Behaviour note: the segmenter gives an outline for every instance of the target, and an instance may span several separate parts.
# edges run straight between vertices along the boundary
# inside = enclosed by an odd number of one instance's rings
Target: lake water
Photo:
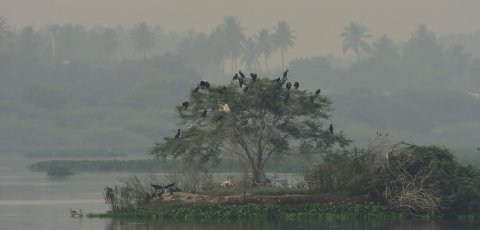
[[[100,174],[82,173],[63,180],[49,178],[43,173],[30,172],[25,168],[29,163],[45,159],[26,159],[20,156],[10,155],[0,155],[0,230],[50,230],[54,229],[85,230],[136,230],[159,229],[201,230],[224,229],[234,230],[241,229],[355,229],[363,230],[372,229],[447,229],[480,229],[480,223],[448,222],[388,222],[384,223],[365,221],[333,222],[306,221],[288,222],[267,221],[257,222],[253,221],[243,222],[226,222],[226,221],[210,223],[144,220],[124,220],[107,218],[103,219],[91,218],[76,219],[69,217],[69,209],[82,209],[86,212],[104,212],[109,208],[104,202],[102,193],[105,186],[117,183],[120,178],[128,175],[124,173],[106,173]]]

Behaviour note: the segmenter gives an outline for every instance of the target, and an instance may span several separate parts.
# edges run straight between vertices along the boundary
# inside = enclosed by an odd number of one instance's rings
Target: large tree
[[[275,27],[274,28],[273,39],[274,47],[280,49],[280,50],[282,62],[282,68],[285,68],[285,60],[284,55],[287,50],[294,45],[294,42],[295,36],[293,36],[293,32],[287,22],[283,20],[283,21],[278,22],[277,26]]]
[[[360,59],[360,51],[366,52],[370,52],[370,46],[366,40],[372,37],[368,32],[367,28],[359,23],[351,22],[350,25],[344,28],[344,32],[341,33],[341,37],[343,38],[343,45],[342,50],[344,54],[349,50],[353,50],[358,60]]]
[[[329,117],[330,106],[331,102],[318,91],[314,93],[294,86],[288,80],[261,78],[255,80],[239,77],[239,80],[223,85],[196,88],[189,93],[189,105],[179,105],[176,109],[182,125],[174,138],[174,134],[161,143],[157,143],[149,152],[154,155],[163,158],[171,157],[188,159],[192,162],[208,162],[219,159],[236,157],[251,174],[253,184],[263,183],[265,179],[265,165],[271,159],[288,155],[306,156],[324,152],[337,144],[343,147],[349,143],[340,132],[335,131],[324,125],[325,120]]]

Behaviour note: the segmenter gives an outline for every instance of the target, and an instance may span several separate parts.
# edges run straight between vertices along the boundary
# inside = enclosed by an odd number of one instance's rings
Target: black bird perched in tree
[[[257,74],[250,73],[250,76],[253,82],[255,82],[257,78]]]
[[[205,88],[208,89],[210,88],[210,83],[207,81],[205,81]]]
[[[321,93],[321,89],[317,89],[315,92],[315,96],[316,94],[317,96]]]
[[[181,129],[179,129],[178,128],[177,133],[174,138],[174,139],[178,139],[180,136]]]
[[[240,88],[242,88],[244,83],[244,80],[241,78],[238,79]]]
[[[239,79],[238,78],[238,74],[235,74],[233,77],[232,81]]]
[[[286,89],[290,90],[291,88],[291,82],[287,82],[289,83],[286,83]]]
[[[330,124],[329,129],[330,134],[333,134],[334,128],[333,130],[333,126],[334,125]]]
[[[195,93],[197,93],[200,87],[198,86],[192,91]]]
[[[204,110],[201,115],[204,119],[205,118],[207,114],[207,111],[204,107]]]
[[[203,81],[200,81],[199,86],[202,88],[206,87],[205,86],[205,81],[201,80]]]
[[[288,69],[283,73],[283,77],[282,80],[285,81],[287,80],[287,75],[289,70]]]
[[[278,83],[279,81],[280,83],[280,78],[276,78],[278,79],[273,80]]]
[[[296,81],[294,84],[295,89],[298,89],[299,87],[299,83]]]
[[[183,102],[182,105],[183,105],[185,110],[187,110],[189,105],[189,102],[187,101]]]
[[[245,79],[245,77],[244,73],[240,70],[239,69],[239,73],[241,77]]]

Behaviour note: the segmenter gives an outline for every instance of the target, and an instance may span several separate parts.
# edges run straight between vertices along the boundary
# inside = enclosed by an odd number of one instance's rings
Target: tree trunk
[[[265,174],[262,168],[254,167],[251,169],[253,170],[252,175],[252,184],[255,185],[260,185],[264,184],[265,180]]]

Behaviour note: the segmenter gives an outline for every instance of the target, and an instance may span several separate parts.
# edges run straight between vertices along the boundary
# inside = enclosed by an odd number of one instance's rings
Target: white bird
[[[231,113],[229,112],[231,111],[227,103],[225,105],[221,106],[220,105],[219,111],[227,113]]]

